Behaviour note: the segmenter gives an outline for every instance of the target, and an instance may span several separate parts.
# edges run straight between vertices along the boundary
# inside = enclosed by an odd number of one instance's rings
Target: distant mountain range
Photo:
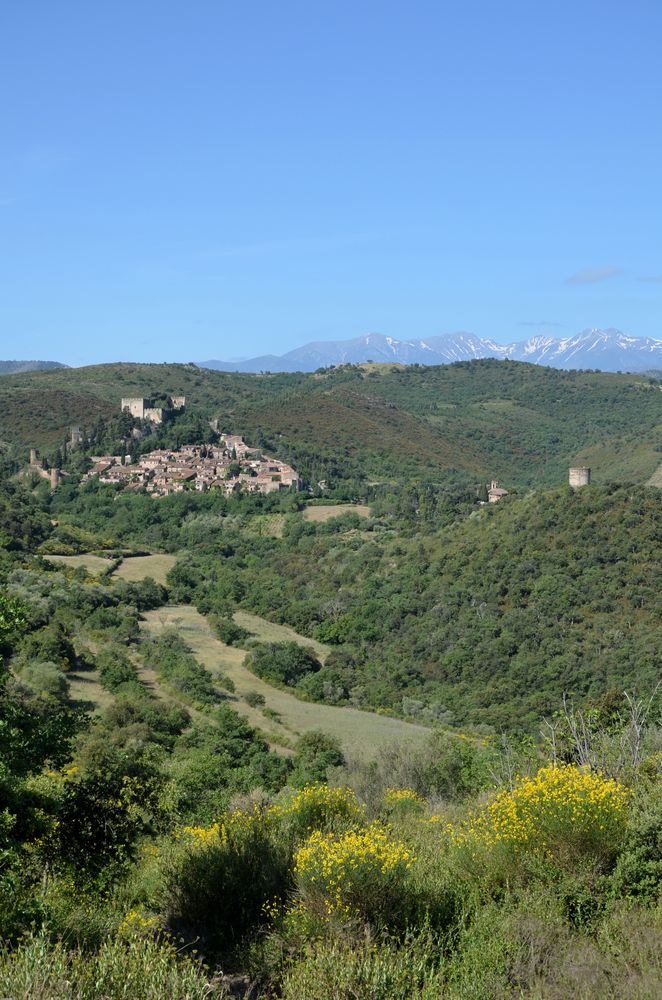
[[[30,360],[6,360],[0,362],[0,375],[43,370],[49,370],[67,368],[68,366],[61,363],[52,361]]]
[[[464,332],[413,340],[399,340],[375,333],[349,340],[312,342],[280,356],[267,355],[246,360],[229,362],[217,360],[199,362],[200,366],[223,371],[256,372],[265,371],[278,372],[313,371],[319,368],[350,363],[379,362],[395,362],[407,365],[412,364],[437,365],[481,358],[508,359],[567,369],[596,369],[606,371],[644,372],[662,367],[662,339],[636,338],[615,329],[587,329],[574,336],[565,338],[538,336],[504,345]]]

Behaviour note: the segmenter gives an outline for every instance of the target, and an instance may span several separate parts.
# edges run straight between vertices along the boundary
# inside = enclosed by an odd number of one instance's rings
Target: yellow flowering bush
[[[534,776],[520,778],[513,788],[500,791],[484,810],[457,828],[449,827],[448,831],[452,843],[478,849],[503,845],[510,848],[537,850],[558,858],[583,854],[603,858],[609,857],[617,850],[625,831],[629,790],[614,780],[574,765],[550,765],[539,770]]]
[[[187,838],[193,847],[204,847],[217,843],[226,845],[236,839],[240,840],[252,835],[258,826],[265,830],[270,826],[270,822],[273,815],[272,810],[265,810],[257,807],[251,811],[235,810],[226,812],[213,823],[207,826],[185,826],[179,835]]]
[[[404,883],[408,871],[415,860],[410,850],[402,842],[392,839],[385,827],[377,822],[367,827],[338,834],[315,831],[295,854],[294,873],[298,889],[306,903],[313,908],[330,916],[335,913],[349,915],[357,913],[369,918],[385,921],[395,916],[404,895]]]
[[[147,913],[141,909],[131,909],[125,914],[123,919],[118,928],[118,935],[122,938],[129,938],[137,936],[142,936],[154,933],[158,929],[159,923],[158,917]]]
[[[393,817],[416,816],[421,815],[425,809],[426,805],[425,800],[412,789],[408,788],[387,788],[384,793],[383,798],[383,805],[386,815]]]
[[[280,806],[273,807],[273,812],[278,814],[282,824],[295,841],[309,835],[312,831],[355,826],[364,822],[365,818],[364,809],[351,789],[344,787],[332,787],[320,784],[306,786],[296,792]]]
[[[228,811],[210,826],[187,826],[168,844],[164,844],[155,862],[159,870],[160,908],[166,915],[167,924],[171,929],[192,937],[199,936],[219,946],[226,946],[234,937],[262,919],[262,907],[267,900],[284,893],[288,882],[289,850],[276,830],[275,817],[269,810],[257,808],[252,811]]]

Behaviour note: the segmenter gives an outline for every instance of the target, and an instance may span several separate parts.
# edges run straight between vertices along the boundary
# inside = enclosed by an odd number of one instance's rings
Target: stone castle
[[[186,396],[169,396],[166,401],[166,405],[158,407],[153,405],[153,400],[149,398],[130,397],[121,399],[121,410],[129,412],[135,418],[156,423],[162,423],[165,415],[173,411],[181,411],[185,408]]]

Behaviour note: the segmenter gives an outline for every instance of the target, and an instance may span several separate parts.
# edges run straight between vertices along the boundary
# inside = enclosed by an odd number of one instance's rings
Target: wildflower
[[[369,827],[338,834],[315,831],[299,849],[295,855],[294,873],[301,890],[321,900],[327,916],[335,912],[348,914],[354,910],[365,910],[386,900],[402,881],[415,859],[413,855],[403,843],[392,839],[381,824],[373,823]]]
[[[501,842],[511,847],[537,849],[549,854],[562,845],[582,847],[601,853],[617,840],[624,830],[629,792],[624,786],[598,772],[594,772],[571,765],[551,765],[539,770],[535,776],[519,778],[513,789],[501,790],[482,812],[472,816],[458,827],[449,827],[447,831],[453,844],[477,847],[490,847]]]

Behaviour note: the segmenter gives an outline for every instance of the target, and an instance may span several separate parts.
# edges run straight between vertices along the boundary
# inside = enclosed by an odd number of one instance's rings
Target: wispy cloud
[[[641,282],[660,284],[662,284],[662,273],[657,275],[642,276],[637,279]]]
[[[518,325],[525,327],[529,327],[540,328],[544,327],[548,328],[553,327],[560,327],[564,324],[554,321],[550,321],[546,320],[544,321],[520,321]]]
[[[565,283],[571,285],[583,285],[595,283],[615,277],[623,273],[621,268],[613,266],[602,266],[582,269],[566,279]]]

